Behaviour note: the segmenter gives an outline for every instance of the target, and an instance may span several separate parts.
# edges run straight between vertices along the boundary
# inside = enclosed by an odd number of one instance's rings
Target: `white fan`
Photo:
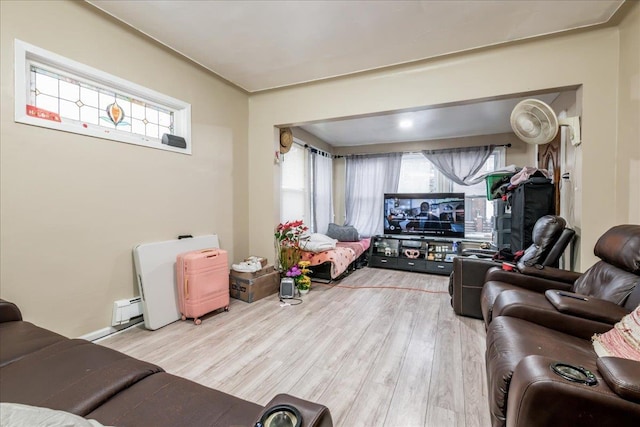
[[[550,142],[556,137],[558,130],[558,126],[569,126],[569,137],[573,145],[580,145],[580,128],[579,117],[572,117],[564,119],[558,119],[554,111],[548,104],[536,99],[525,99],[517,104],[511,114],[510,118],[511,126],[515,134],[523,141],[530,144],[545,144]]]

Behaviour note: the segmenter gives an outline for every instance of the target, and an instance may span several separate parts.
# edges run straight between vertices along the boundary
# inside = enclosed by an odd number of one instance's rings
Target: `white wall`
[[[139,243],[167,240],[182,234],[218,233],[222,247],[230,251],[231,260],[248,256],[247,142],[248,98],[246,94],[121,24],[84,2],[60,1],[2,2],[0,7],[1,72],[0,165],[0,207],[1,297],[16,302],[28,320],[69,336],[78,336],[110,326],[113,301],[138,295],[132,262],[132,248]],[[13,46],[16,38],[192,104],[193,155],[190,156],[14,123]]]
[[[568,88],[582,85],[583,120],[582,125],[583,144],[580,148],[584,170],[589,172],[577,177],[574,209],[580,213],[578,227],[582,233],[579,254],[583,265],[590,266],[595,260],[592,252],[596,239],[607,229],[620,221],[615,216],[628,217],[627,212],[620,214],[620,195],[610,189],[621,179],[616,174],[616,159],[627,152],[611,150],[610,140],[615,142],[618,124],[617,108],[619,33],[617,28],[606,28],[468,53],[396,68],[254,95],[250,99],[249,155],[251,188],[250,207],[250,249],[259,254],[272,248],[272,230],[277,221],[278,192],[273,183],[274,170],[269,154],[274,149],[273,126],[284,123],[299,123],[446,103],[523,93],[553,88]],[[603,216],[599,210],[605,205],[617,214]],[[271,223],[259,212],[273,211]],[[597,198],[585,195],[599,194]]]

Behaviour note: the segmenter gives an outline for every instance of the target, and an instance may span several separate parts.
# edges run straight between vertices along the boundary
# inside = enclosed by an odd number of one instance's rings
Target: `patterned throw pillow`
[[[600,335],[596,334],[592,339],[595,352],[600,357],[612,356],[640,361],[640,304],[636,309],[624,317],[609,331]]]

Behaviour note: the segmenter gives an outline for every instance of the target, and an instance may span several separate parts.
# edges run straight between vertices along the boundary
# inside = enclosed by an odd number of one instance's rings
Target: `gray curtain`
[[[392,193],[397,192],[401,163],[402,153],[393,153],[389,154],[350,156],[346,158],[346,186],[345,191],[346,225],[354,226],[362,237],[368,237],[383,233],[383,207],[384,193]]]
[[[493,144],[488,146],[472,147],[441,150],[425,150],[421,152],[441,173],[454,182],[461,185],[473,185],[483,180],[483,177],[473,179],[478,172],[495,149]]]

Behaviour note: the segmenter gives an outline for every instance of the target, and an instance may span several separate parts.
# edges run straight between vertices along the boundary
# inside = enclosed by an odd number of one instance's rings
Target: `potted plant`
[[[301,236],[309,229],[304,225],[302,220],[282,223],[277,226],[274,234],[276,247],[277,256],[281,272],[288,272],[290,268],[298,264],[300,260],[301,255],[299,247],[299,243]]]
[[[311,280],[309,274],[313,272],[308,268],[310,264],[309,261],[299,261],[296,265],[292,266],[286,273],[286,276],[293,278],[295,283],[298,290],[301,295],[308,293],[311,287]]]

